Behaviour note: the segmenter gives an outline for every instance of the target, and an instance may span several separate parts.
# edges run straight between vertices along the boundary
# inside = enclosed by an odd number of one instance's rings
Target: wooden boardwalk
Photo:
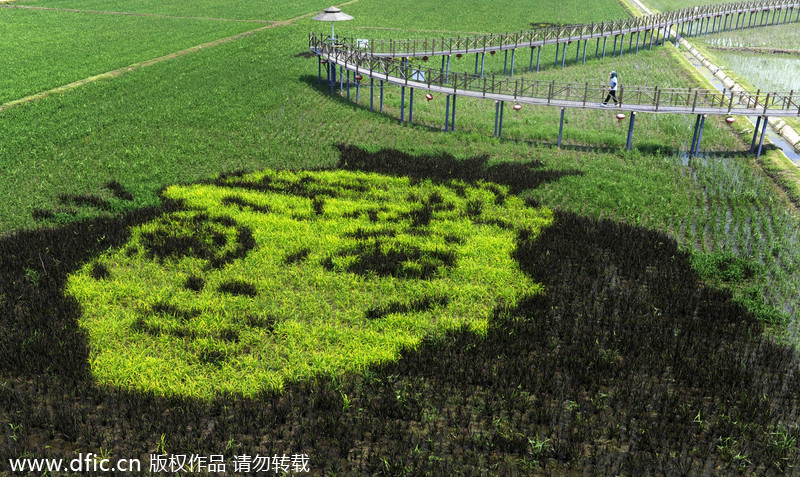
[[[452,130],[455,119],[455,100],[457,96],[494,100],[498,104],[495,122],[495,136],[502,134],[502,112],[506,102],[557,107],[562,108],[560,132],[563,128],[565,108],[590,109],[609,108],[631,112],[627,144],[630,150],[636,113],[697,115],[691,153],[697,154],[706,115],[730,115],[759,116],[751,148],[755,151],[756,137],[761,129],[757,155],[761,153],[768,116],[800,117],[800,92],[756,92],[683,88],[660,88],[656,86],[621,86],[617,92],[618,103],[607,105],[602,103],[608,93],[607,85],[546,82],[514,77],[514,54],[518,48],[531,48],[531,66],[534,49],[556,44],[556,65],[559,46],[563,44],[562,68],[566,59],[566,44],[583,42],[583,59],[585,63],[588,41],[596,40],[595,57],[599,58],[600,39],[603,39],[603,59],[605,55],[607,38],[614,38],[614,54],[619,39],[621,56],[627,34],[630,53],[635,33],[636,50],[669,41],[679,42],[680,37],[800,21],[800,0],[768,0],[696,7],[668,13],[606,23],[537,29],[512,34],[433,39],[418,39],[399,41],[370,41],[366,44],[355,39],[336,39],[310,33],[309,48],[318,58],[320,84],[324,64],[332,94],[335,90],[339,68],[339,90],[344,90],[344,74],[347,74],[347,95],[349,99],[352,73],[358,92],[365,79],[369,79],[371,110],[375,79],[380,82],[382,111],[384,82],[401,86],[401,121],[404,121],[405,89],[410,88],[409,121],[413,110],[413,91],[418,90],[446,95],[445,130]],[[450,72],[449,56],[481,55],[503,50],[512,52],[511,77],[491,75],[478,74],[478,56],[475,62],[475,74]],[[441,68],[425,68],[421,66],[431,56],[443,56]],[[451,95],[453,102],[452,114],[449,109]],[[411,58],[424,60],[412,63]],[[447,56],[447,69],[443,66]]]
[[[466,36],[462,37],[395,40],[380,40],[370,39],[366,48],[373,57],[415,57],[469,54],[537,47],[556,44],[569,44],[575,42],[645,33],[644,41],[655,38],[669,37],[673,29],[678,39],[682,36],[696,36],[720,31],[800,21],[800,0],[769,0],[765,1],[730,3],[688,8],[667,13],[609,22],[553,27],[546,27],[512,33]],[[354,38],[337,38],[338,42],[348,47],[358,48],[358,40]]]

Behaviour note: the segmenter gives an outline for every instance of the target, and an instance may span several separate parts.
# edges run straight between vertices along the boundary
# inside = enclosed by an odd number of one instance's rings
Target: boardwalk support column
[[[636,36],[637,43],[635,52],[638,54],[639,50],[639,46],[640,38],[641,31],[640,31],[638,32],[637,33],[637,38]]]
[[[319,56],[317,56],[318,60],[318,85],[320,85],[322,84],[321,77],[321,57]]]
[[[449,113],[450,107],[450,95],[446,95],[446,101],[445,122],[445,131],[446,133],[449,129],[449,125],[450,111]]]
[[[582,64],[585,64],[586,60],[586,52],[587,48],[588,40],[585,40],[584,42],[583,55]]]
[[[511,75],[513,78],[515,66],[515,53],[516,49],[514,49],[513,51],[512,49],[511,62]]]
[[[500,101],[500,117],[498,133],[499,138],[502,134],[503,121],[504,109],[504,101]]]
[[[537,62],[536,71],[539,72],[540,68],[540,62],[542,46],[539,46],[539,48],[537,48]]]
[[[350,72],[348,69],[347,74],[347,80],[346,97],[349,102],[350,99],[350,84],[351,86],[350,77]]]
[[[503,74],[505,75],[507,74],[508,56],[508,50],[505,50],[504,57],[504,67]]]
[[[485,58],[485,53],[484,51],[481,55],[481,62],[480,75],[483,79],[484,74]]]
[[[479,55],[477,54],[476,53],[475,64],[474,73],[477,77],[478,71]]]
[[[759,144],[756,156],[756,159],[760,158],[762,151],[763,144],[766,131],[768,124],[768,119],[765,115],[763,118],[762,125],[762,131],[760,137]]]
[[[370,111],[374,111],[374,78],[370,78]]]
[[[456,110],[456,101],[457,95],[453,95],[452,98],[452,107],[451,114],[450,127],[450,131],[454,131],[455,122]]]
[[[561,149],[563,130],[565,112],[565,108],[561,107],[560,118],[559,132],[558,136],[557,145],[558,149]]]
[[[532,72],[533,70],[533,65],[534,53],[535,47],[532,47],[531,50],[530,61],[529,66],[529,70],[527,71]]]
[[[632,137],[633,135],[636,112],[632,111],[630,116],[629,125],[628,136],[627,134],[626,150],[631,150]]]
[[[382,79],[380,82],[380,112],[383,112],[384,98],[384,82]]]
[[[557,46],[555,60],[554,66],[557,67],[558,65],[558,57],[560,45],[559,43],[556,43],[556,48]]]
[[[755,145],[758,134],[759,129],[761,122],[761,116],[759,116],[756,123],[754,132],[749,152],[752,153],[755,151]]]
[[[696,121],[695,123],[693,136],[692,141],[689,152],[689,155],[692,156],[694,155],[694,151],[697,140],[701,115],[697,115]]]
[[[605,58],[606,47],[607,37],[604,36],[603,39],[603,46],[602,55],[602,59],[606,59]]]
[[[496,100],[496,111],[495,120],[494,131],[493,136],[496,137],[498,136],[499,114],[500,102]]]
[[[702,115],[700,119],[699,131],[697,137],[697,139],[694,151],[692,155],[696,157],[699,152],[699,150],[702,138],[704,126],[706,115]]]
[[[332,96],[335,92],[336,76],[336,65],[332,64],[329,60],[328,64],[329,66],[330,76],[329,74],[330,80],[330,92]]]
[[[405,103],[404,105],[405,99],[405,86],[401,86],[401,104],[400,115],[401,123],[404,123],[404,113]]]
[[[356,103],[359,104],[360,98],[360,82],[357,78],[356,80]]]
[[[410,88],[410,98],[409,111],[408,122],[411,123],[413,122],[413,108],[414,92],[414,88]]]

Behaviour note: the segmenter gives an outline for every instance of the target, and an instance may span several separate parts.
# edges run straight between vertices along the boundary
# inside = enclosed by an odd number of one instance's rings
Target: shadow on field
[[[489,165],[489,156],[483,155],[464,160],[460,160],[445,152],[435,155],[411,155],[397,150],[383,149],[373,153],[352,145],[336,145],[340,152],[339,169],[355,170],[399,176],[406,176],[416,179],[430,179],[438,181],[458,180],[469,181],[483,180],[508,186],[511,193],[517,194],[523,190],[537,188],[543,184],[557,180],[564,176],[583,175],[583,170],[559,170],[545,169],[545,164],[537,160],[526,162],[506,162]]]
[[[400,360],[371,368],[362,373],[287,384],[282,394],[266,393],[252,400],[229,395],[203,402],[94,386],[88,373],[86,340],[77,329],[78,305],[63,295],[64,277],[107,248],[125,243],[128,227],[151,219],[161,211],[147,210],[116,219],[103,219],[0,238],[2,303],[0,337],[0,421],[12,424],[14,438],[0,439],[0,455],[12,457],[25,455],[72,458],[77,449],[113,449],[112,457],[142,458],[145,466],[162,441],[168,453],[224,454],[230,464],[234,455],[307,454],[314,474],[387,475],[480,475],[487,468],[495,475],[565,474],[614,475],[713,475],[741,472],[766,475],[790,474],[800,463],[798,451],[800,408],[800,363],[795,352],[761,337],[764,327],[724,293],[704,287],[675,242],[661,233],[557,211],[554,224],[533,240],[521,233],[514,256],[523,271],[545,285],[545,294],[526,298],[515,308],[496,310],[484,338],[464,329],[424,341],[414,350],[405,351]],[[491,180],[520,191],[571,173],[543,170],[541,164],[489,164],[485,156],[460,162],[449,156],[414,156],[387,150],[372,153],[350,146],[341,146],[340,168],[435,179]]]

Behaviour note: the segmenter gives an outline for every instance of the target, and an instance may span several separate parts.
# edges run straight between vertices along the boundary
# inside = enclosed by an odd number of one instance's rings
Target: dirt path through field
[[[140,62],[121,68],[89,77],[52,89],[5,103],[0,105],[0,113],[12,107],[37,101],[54,94],[61,93],[104,79],[114,78],[133,71],[205,49],[210,48],[246,37],[264,30],[285,26],[318,13],[315,11],[286,20],[271,22],[264,26],[228,37],[201,44],[156,58]],[[359,0],[350,0],[337,6],[345,6],[356,2]],[[0,0],[0,2],[7,2],[15,0]]]

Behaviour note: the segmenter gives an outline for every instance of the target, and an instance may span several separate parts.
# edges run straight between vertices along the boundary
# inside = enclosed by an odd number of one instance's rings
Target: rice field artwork
[[[220,393],[254,395],[264,390],[279,390],[285,381],[358,369],[396,358],[402,348],[413,348],[424,337],[465,326],[476,333],[485,333],[489,317],[498,306],[514,307],[521,297],[542,293],[542,287],[523,274],[512,256],[519,233],[534,237],[553,220],[549,209],[529,207],[504,186],[486,182],[471,183],[455,180],[442,183],[369,173],[342,171],[297,172],[268,170],[244,175],[224,177],[212,183],[168,187],[164,198],[181,204],[180,209],[135,228],[128,243],[90,263],[68,279],[67,290],[85,310],[79,324],[89,334],[92,370],[99,382],[171,395],[208,396]]]

